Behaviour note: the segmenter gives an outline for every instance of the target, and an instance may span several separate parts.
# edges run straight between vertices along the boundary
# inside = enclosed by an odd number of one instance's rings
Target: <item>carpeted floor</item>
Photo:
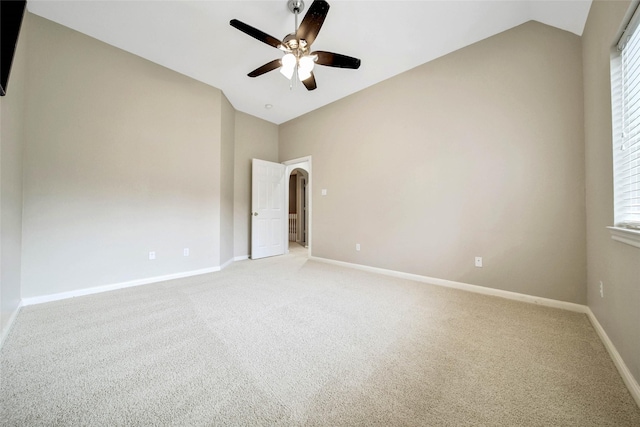
[[[640,410],[625,387],[605,349],[585,315],[372,274],[307,260],[303,250],[282,257],[236,262],[222,272],[23,308],[0,353],[0,423],[4,426],[244,425],[329,426],[640,426]]]

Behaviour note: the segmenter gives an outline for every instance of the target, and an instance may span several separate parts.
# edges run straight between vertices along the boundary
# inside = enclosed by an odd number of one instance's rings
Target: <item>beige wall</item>
[[[236,112],[235,128],[234,191],[234,257],[247,257],[250,253],[250,229],[251,221],[250,217],[251,207],[251,159],[255,158],[274,162],[278,162],[278,126],[250,115],[240,112]]]
[[[588,304],[614,344],[636,380],[640,381],[640,249],[612,240],[606,227],[613,225],[612,132],[611,106],[610,57],[630,3],[626,1],[595,1],[592,5],[583,37],[585,119],[587,227],[588,293]],[[604,283],[604,298],[599,297],[599,281]]]
[[[24,187],[22,297],[32,297],[220,266],[221,186],[221,156],[221,137],[222,95],[220,91],[57,24],[30,15],[29,39],[27,142],[24,154]],[[156,251],[157,260],[149,262],[148,251]],[[185,247],[190,248],[190,257],[182,256]]]
[[[220,201],[221,210],[220,225],[220,265],[224,265],[234,260],[234,189],[235,123],[235,110],[225,96],[222,94],[222,125],[221,148],[220,162],[221,174],[220,180],[221,184]]]
[[[8,331],[9,321],[18,309],[21,297],[20,284],[22,233],[22,161],[25,136],[25,82],[26,78],[28,18],[23,23],[12,67],[6,96],[0,98],[0,181],[1,185],[0,200],[0,293],[0,337],[4,337]]]
[[[581,40],[576,36],[532,21],[388,80],[280,126],[280,160],[313,155],[313,197],[312,252],[314,256],[462,282],[577,303],[586,303],[584,166]],[[484,257],[484,268],[474,268],[474,256]],[[361,252],[355,252],[355,243],[361,243]],[[328,189],[327,196],[320,196],[322,189]]]

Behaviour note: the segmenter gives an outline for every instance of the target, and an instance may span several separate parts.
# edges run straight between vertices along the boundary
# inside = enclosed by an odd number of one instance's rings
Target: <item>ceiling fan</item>
[[[330,6],[325,0],[314,0],[298,27],[298,14],[304,10],[304,0],[288,0],[287,7],[295,16],[295,28],[293,33],[289,34],[281,41],[255,28],[236,19],[230,20],[230,25],[237,29],[262,42],[285,52],[283,57],[269,62],[254,70],[247,75],[251,77],[256,77],[278,68],[285,77],[293,82],[294,73],[309,91],[317,88],[313,70],[314,64],[340,68],[358,69],[361,63],[360,59],[335,53],[323,51],[310,52],[311,45],[315,40],[327,15]]]

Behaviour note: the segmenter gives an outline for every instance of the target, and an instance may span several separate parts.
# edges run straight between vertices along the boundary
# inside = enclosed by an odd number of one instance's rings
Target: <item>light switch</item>
[[[327,194],[327,189],[322,189],[321,191],[321,195],[324,196],[328,195]]]

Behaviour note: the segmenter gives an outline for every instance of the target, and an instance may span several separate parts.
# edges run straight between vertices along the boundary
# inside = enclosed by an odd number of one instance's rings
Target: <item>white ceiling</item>
[[[331,7],[326,20],[313,46],[313,50],[324,50],[361,58],[361,69],[349,70],[318,66],[314,70],[318,88],[310,93],[300,83],[290,90],[288,81],[277,70],[256,78],[247,77],[248,72],[282,55],[280,51],[258,41],[230,26],[229,20],[236,18],[279,39],[294,31],[294,16],[288,9],[286,0],[235,1],[139,0],[84,1],[28,0],[28,11],[66,26],[222,90],[236,109],[277,124],[287,121],[429,61],[533,19],[581,36],[592,0],[522,0],[412,1],[328,0]],[[312,0],[306,0],[305,13]],[[274,108],[266,109],[265,104],[271,104]]]

